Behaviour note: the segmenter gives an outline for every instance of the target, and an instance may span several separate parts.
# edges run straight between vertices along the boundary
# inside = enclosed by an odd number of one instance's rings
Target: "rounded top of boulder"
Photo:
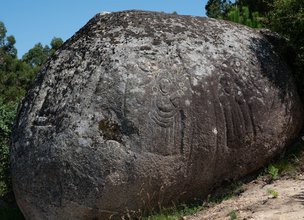
[[[164,43],[170,45],[171,40],[181,40],[186,41],[190,38],[204,38],[203,40],[209,40],[215,43],[218,41],[225,41],[228,43],[232,43],[236,36],[237,39],[245,38],[258,33],[258,31],[245,26],[227,21],[203,17],[186,15],[181,15],[135,10],[127,10],[127,11],[104,13],[98,13],[75,35],[70,39],[72,40],[85,33],[91,37],[95,36],[108,36],[112,43],[122,43],[118,39],[122,37],[122,31],[124,37],[128,37],[140,39],[147,37],[156,39],[151,44],[156,45]],[[223,33],[226,38],[220,38]],[[240,34],[240,30],[247,33]]]
[[[115,27],[122,27],[125,29],[131,29],[132,32],[146,36],[154,36],[154,32],[156,35],[160,32],[169,32],[174,34],[185,33],[192,33],[191,37],[201,37],[203,32],[202,32],[205,27],[212,29],[218,26],[218,29],[211,32],[216,34],[216,31],[223,32],[225,31],[225,26],[223,31],[223,25],[235,28],[242,27],[242,29],[248,29],[252,31],[253,29],[246,26],[228,21],[198,16],[185,15],[171,14],[160,12],[149,11],[133,10],[125,10],[127,11],[111,12],[102,12],[95,15],[84,27],[89,27],[95,29],[100,29],[102,23],[108,24],[108,28]],[[136,30],[138,31],[133,30],[134,27],[143,28]]]
[[[100,45],[111,49],[114,56],[118,48],[122,46],[139,50],[138,54],[144,54],[152,56],[157,55],[158,48],[171,48],[176,47],[176,51],[180,54],[183,53],[183,47],[192,50],[185,55],[199,63],[204,62],[203,69],[199,68],[194,72],[198,75],[211,75],[214,70],[214,66],[220,66],[230,57],[235,55],[245,60],[249,61],[252,54],[265,63],[269,61],[268,57],[273,55],[278,56],[282,55],[274,53],[277,48],[281,49],[286,47],[285,41],[280,36],[264,30],[257,30],[238,24],[227,21],[195,16],[170,14],[155,12],[132,10],[107,13],[98,13],[82,28],[71,38],[62,47],[55,55],[53,59],[63,50],[69,51],[73,50],[82,56],[85,49],[87,54],[91,51],[92,53],[97,54],[96,48],[101,50]],[[282,79],[277,80],[274,76],[272,80],[279,84]],[[239,45],[243,46],[244,50],[239,50]],[[212,62],[212,66],[205,64]],[[203,53],[197,52],[203,49]],[[162,56],[167,54],[159,54]],[[62,53],[61,56],[66,56]]]

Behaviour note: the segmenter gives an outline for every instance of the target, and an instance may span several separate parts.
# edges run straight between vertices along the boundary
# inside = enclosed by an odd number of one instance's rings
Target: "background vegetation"
[[[62,39],[54,37],[49,46],[38,43],[31,49],[20,59],[17,56],[17,50],[15,47],[16,40],[14,36],[7,36],[7,31],[3,22],[0,22],[0,198],[11,191],[11,187],[9,175],[9,154],[10,138],[14,120],[16,115],[18,105],[33,81],[33,80],[43,64],[63,43]],[[212,18],[223,19],[242,24],[255,28],[268,28],[280,34],[286,38],[290,45],[294,49],[295,55],[292,62],[292,66],[301,97],[304,101],[304,4],[304,0],[237,0],[233,3],[227,0],[209,0],[205,7],[207,16]]]

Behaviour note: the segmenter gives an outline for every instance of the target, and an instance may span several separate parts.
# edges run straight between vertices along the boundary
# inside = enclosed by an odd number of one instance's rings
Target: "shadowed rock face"
[[[144,210],[205,196],[216,186],[225,180],[238,178],[260,168],[296,137],[302,124],[302,108],[291,77],[290,70],[264,35],[257,31],[232,23],[199,17],[183,16],[141,11],[127,11],[102,15],[98,14],[66,43],[46,64],[38,76],[34,86],[28,93],[21,106],[15,128],[11,153],[13,187],[18,203],[27,219],[105,219],[112,215],[120,215],[129,210]]]

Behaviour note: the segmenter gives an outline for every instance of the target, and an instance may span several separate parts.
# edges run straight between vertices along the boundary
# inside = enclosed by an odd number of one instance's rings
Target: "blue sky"
[[[3,21],[8,31],[8,35],[14,35],[17,41],[16,46],[19,58],[37,43],[40,42],[45,45],[50,43],[51,39],[56,36],[66,40],[72,36],[77,31],[92,17],[97,13],[103,11],[117,11],[131,9],[140,9],[145,10],[171,12],[176,11],[180,14],[194,15],[199,16],[205,16],[205,7],[207,0],[2,0],[0,7],[0,21]]]

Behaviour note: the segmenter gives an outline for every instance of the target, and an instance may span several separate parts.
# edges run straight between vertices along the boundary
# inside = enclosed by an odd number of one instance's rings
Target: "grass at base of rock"
[[[229,214],[230,219],[233,220],[237,219],[237,215],[236,211],[231,211]]]
[[[272,189],[267,189],[267,193],[271,195],[273,198],[277,198],[279,195],[279,194],[276,190]]]
[[[166,209],[162,209],[159,213],[150,214],[152,215],[146,217],[140,218],[138,219],[149,220],[178,220],[183,218],[181,217],[192,215],[204,209],[219,203],[223,201],[238,195],[243,192],[242,187],[241,189],[242,183],[240,182],[231,182],[233,183],[228,183],[218,189],[212,194],[205,199],[204,202],[199,202],[195,204],[189,204],[191,205],[184,204],[170,208]]]
[[[169,209],[165,209],[160,212],[161,213],[151,215],[147,217],[144,217],[143,220],[172,220],[181,219],[183,216],[192,215],[196,213],[202,209],[204,207],[200,205],[195,206],[191,206],[183,205],[184,206]]]
[[[269,165],[265,172],[261,174],[263,175],[267,174],[270,178],[270,181],[273,181],[277,179],[281,176],[283,175],[287,175],[291,177],[295,176],[299,172],[303,172],[304,170],[304,145],[303,141],[298,141],[290,147],[281,155],[280,154],[280,158],[275,160],[271,163]]]

